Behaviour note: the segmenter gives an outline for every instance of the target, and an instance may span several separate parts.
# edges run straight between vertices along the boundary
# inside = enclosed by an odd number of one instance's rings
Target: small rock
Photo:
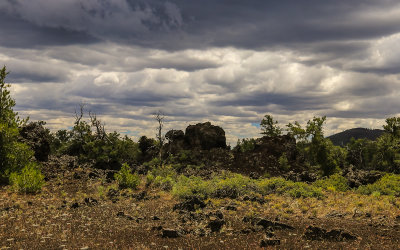
[[[261,247],[273,246],[280,245],[280,239],[273,239],[267,238],[262,240],[261,239],[260,246]]]
[[[314,226],[308,226],[305,231],[304,236],[306,239],[313,240],[325,240],[336,241],[353,240],[357,239],[357,237],[349,233],[339,229],[334,229],[330,231]]]
[[[211,232],[219,232],[224,224],[225,224],[225,221],[222,219],[214,219],[216,220],[212,220],[208,223],[207,227],[211,229]]]
[[[73,209],[78,208],[80,207],[79,203],[76,202],[74,203],[69,207],[71,208],[75,208]]]
[[[173,209],[176,210],[181,210],[194,211],[199,208],[203,208],[206,207],[206,204],[201,200],[197,197],[193,197],[189,199],[188,199],[183,202],[176,204]]]
[[[163,229],[164,228],[160,225],[161,226],[154,226],[153,225],[152,230],[156,230],[159,231]]]
[[[176,238],[180,236],[177,230],[171,229],[163,229],[162,232],[162,237],[167,238]]]
[[[98,202],[96,199],[92,198],[88,197],[90,198],[85,198],[84,201],[86,204],[87,205],[91,206],[99,204],[98,203]]]
[[[226,210],[237,211],[237,207],[233,205],[229,205],[225,207]]]

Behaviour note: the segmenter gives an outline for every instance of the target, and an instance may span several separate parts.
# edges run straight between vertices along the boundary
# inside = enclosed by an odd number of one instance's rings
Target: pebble
[[[14,238],[9,238],[11,239],[7,239],[6,241],[14,241]]]

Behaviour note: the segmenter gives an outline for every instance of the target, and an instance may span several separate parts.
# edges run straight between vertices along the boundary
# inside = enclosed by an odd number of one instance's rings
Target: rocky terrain
[[[192,199],[184,200],[175,198],[168,192],[142,185],[136,190],[119,190],[107,171],[78,166],[75,158],[66,156],[59,158],[50,158],[43,170],[48,182],[39,195],[24,195],[15,193],[8,187],[1,187],[0,192],[0,249],[258,249],[263,248],[302,249],[376,249],[380,248],[397,249],[400,244],[400,199],[359,195],[352,192],[327,192],[325,198],[294,198],[273,194],[265,196],[241,196],[235,199],[225,198]]]

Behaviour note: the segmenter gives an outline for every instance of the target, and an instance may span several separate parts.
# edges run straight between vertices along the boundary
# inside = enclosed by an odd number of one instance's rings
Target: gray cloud
[[[249,1],[127,0],[104,1],[98,0],[36,0],[8,0],[0,2],[0,63],[7,65],[11,72],[7,81],[12,82],[18,110],[34,119],[46,119],[53,130],[72,125],[74,110],[81,101],[87,104],[87,109],[97,113],[111,129],[120,130],[135,136],[141,133],[154,136],[152,113],[161,108],[168,116],[168,128],[183,128],[189,124],[209,120],[224,127],[232,143],[239,137],[257,136],[259,131],[255,126],[265,113],[270,113],[283,123],[299,120],[303,122],[315,115],[328,115],[328,134],[352,126],[381,126],[382,118],[399,114],[400,71],[400,4],[393,0],[319,1],[315,0],[297,1]]]

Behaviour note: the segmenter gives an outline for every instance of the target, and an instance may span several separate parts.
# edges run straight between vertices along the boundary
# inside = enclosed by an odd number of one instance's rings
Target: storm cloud
[[[87,109],[97,113],[109,129],[136,136],[143,134],[154,136],[152,113],[161,109],[167,116],[167,128],[182,129],[189,124],[208,120],[225,128],[232,144],[237,138],[257,136],[259,130],[256,125],[266,113],[273,114],[282,124],[295,121],[304,122],[316,115],[328,115],[326,134],[357,126],[380,128],[385,117],[399,115],[400,67],[400,2],[392,0],[374,1],[370,0],[334,1],[304,0],[271,1],[205,0],[201,1],[183,0],[117,0],[113,1],[93,0],[5,0],[0,2],[0,61],[11,71],[9,78],[20,115],[28,115],[34,120],[46,120],[52,129],[68,128],[72,124],[74,111],[79,103],[86,103]]]

